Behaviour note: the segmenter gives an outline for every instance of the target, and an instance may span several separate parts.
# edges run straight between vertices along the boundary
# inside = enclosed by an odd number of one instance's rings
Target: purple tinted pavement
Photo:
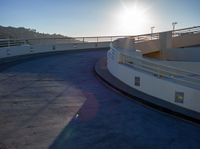
[[[120,149],[139,148],[199,148],[200,144],[200,126],[189,123],[175,118],[168,115],[146,107],[138,103],[133,100],[118,93],[103,84],[95,75],[93,68],[98,59],[106,55],[106,50],[95,50],[82,52],[66,53],[33,59],[12,66],[0,73],[0,148],[35,148],[67,149],[108,148]]]

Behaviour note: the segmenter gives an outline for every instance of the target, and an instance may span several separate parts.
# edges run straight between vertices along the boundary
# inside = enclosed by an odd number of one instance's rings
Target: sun
[[[131,6],[124,6],[122,10],[118,13],[118,17],[117,15],[118,20],[116,25],[118,26],[118,30],[124,34],[138,34],[144,31],[144,27],[148,22],[148,16],[147,12],[145,8],[136,4],[135,4]]]

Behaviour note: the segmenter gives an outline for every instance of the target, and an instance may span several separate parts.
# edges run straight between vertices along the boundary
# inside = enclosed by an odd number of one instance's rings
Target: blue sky
[[[178,23],[176,27],[180,28],[200,25],[200,0],[0,0],[0,25],[6,26],[25,27],[35,29],[40,32],[51,33],[58,33],[70,36],[88,36],[111,35],[128,35],[144,33],[150,33],[150,26],[155,26],[155,31],[162,31],[172,29],[171,23],[176,20]],[[131,11],[135,8],[134,15]]]

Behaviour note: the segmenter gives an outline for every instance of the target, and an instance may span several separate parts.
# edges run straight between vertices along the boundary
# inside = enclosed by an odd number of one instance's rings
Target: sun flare
[[[122,10],[119,12],[118,17],[118,30],[119,30],[125,34],[136,34],[140,33],[144,31],[144,27],[148,22],[148,16],[147,12],[145,8],[136,4],[135,4],[131,6],[124,6]]]

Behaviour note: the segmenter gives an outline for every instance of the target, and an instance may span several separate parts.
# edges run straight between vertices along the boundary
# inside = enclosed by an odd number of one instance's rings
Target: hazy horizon
[[[60,34],[68,36],[91,36],[114,35],[133,35],[145,33],[150,33],[150,27],[155,26],[154,32],[160,31],[171,30],[172,28],[172,22],[176,21],[177,23],[176,28],[182,28],[200,25],[200,20],[198,19],[200,12],[200,1],[196,0],[167,0],[169,1],[163,0],[96,0],[92,1],[88,0],[61,0],[57,1],[49,0],[1,0],[0,8],[2,12],[0,15],[0,25],[5,26],[22,27],[35,29],[40,33]]]

